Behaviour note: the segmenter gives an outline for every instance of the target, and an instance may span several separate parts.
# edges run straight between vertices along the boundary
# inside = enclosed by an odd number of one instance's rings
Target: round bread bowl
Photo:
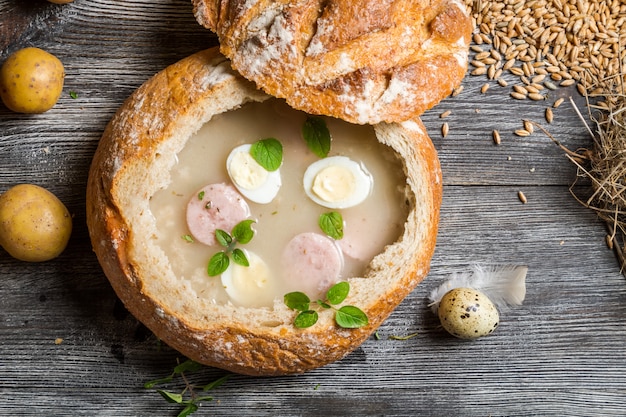
[[[155,222],[149,206],[151,195],[168,185],[170,169],[189,138],[215,115],[236,109],[248,102],[261,102],[271,98],[230,69],[230,63],[215,47],[192,55],[166,68],[147,81],[126,100],[106,127],[92,162],[87,187],[87,223],[94,251],[115,292],[130,312],[165,343],[195,361],[241,374],[258,375],[275,375],[301,373],[343,358],[367,339],[427,274],[435,246],[442,189],[440,166],[436,152],[420,120],[416,119],[398,124],[383,123],[373,126],[378,140],[401,156],[406,177],[406,199],[409,211],[402,236],[371,261],[365,276],[346,279],[352,285],[347,303],[358,306],[368,315],[369,325],[356,329],[344,329],[337,326],[330,311],[321,311],[318,323],[309,329],[297,329],[292,325],[295,313],[278,299],[272,308],[251,308],[206,303],[196,297],[188,285],[173,273],[167,258],[155,242]]]

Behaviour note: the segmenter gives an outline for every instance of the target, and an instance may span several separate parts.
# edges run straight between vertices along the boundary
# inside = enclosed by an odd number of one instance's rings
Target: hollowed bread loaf
[[[409,210],[403,232],[398,241],[388,246],[372,260],[364,276],[347,278],[352,288],[345,303],[357,306],[368,315],[369,325],[356,329],[341,329],[334,323],[332,311],[321,311],[318,323],[307,329],[296,329],[293,324],[295,313],[278,298],[273,307],[255,308],[238,307],[228,303],[210,303],[198,297],[186,281],[172,272],[172,266],[154,238],[158,232],[150,206],[151,197],[170,182],[169,171],[189,138],[213,117],[252,102],[262,102],[270,97],[232,70],[229,62],[215,47],[192,55],[166,68],[147,81],[126,100],[106,127],[91,165],[87,189],[87,222],[93,248],[111,285],[128,310],[164,342],[188,357],[202,363],[239,373],[254,375],[276,375],[303,372],[343,358],[367,339],[427,274],[435,246],[442,189],[440,166],[435,150],[420,120],[414,119],[400,123],[381,123],[372,127],[379,141],[393,149],[401,158],[406,181],[403,185]]]

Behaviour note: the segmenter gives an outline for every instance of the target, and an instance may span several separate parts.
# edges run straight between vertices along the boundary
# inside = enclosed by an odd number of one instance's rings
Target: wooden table
[[[584,103],[572,88],[553,91],[545,102],[517,101],[509,97],[510,89],[493,85],[484,95],[479,91],[486,78],[467,76],[462,94],[447,99],[422,117],[440,154],[445,184],[438,243],[429,277],[399,307],[372,338],[343,360],[303,375],[272,378],[254,378],[235,375],[212,393],[215,401],[205,404],[197,415],[278,416],[449,415],[626,416],[626,283],[613,254],[605,244],[605,227],[594,212],[579,205],[567,190],[576,177],[576,168],[547,136],[537,132],[527,137],[514,136],[524,117],[542,124],[569,149],[590,145],[589,135],[568,100],[556,110],[553,124],[545,123],[543,110],[557,98],[573,96],[584,109]],[[127,96],[160,69],[186,56],[216,44],[215,37],[195,23],[189,0],[78,0],[64,7],[41,1],[0,0],[0,59],[25,46],[38,46],[61,58],[67,73],[63,96],[51,112],[32,116],[15,114],[0,106],[0,190],[25,182],[43,185],[58,195],[74,214],[75,229],[68,248],[59,259],[40,264],[22,263],[0,252],[0,415],[174,416],[181,408],[169,404],[143,383],[169,374],[180,355],[160,343],[121,307],[92,252],[85,223],[85,189],[89,164],[106,123]],[[428,293],[453,273],[467,271],[472,263],[528,265],[527,296],[523,306],[502,312],[501,325],[492,336],[472,342],[460,341],[445,334],[427,307]],[[225,374],[217,369],[206,368],[189,376],[196,383],[207,383]],[[450,109],[448,136],[442,139],[440,113]],[[501,131],[502,143],[497,147],[490,136],[493,129]],[[528,197],[524,205],[517,196],[520,190]],[[418,334],[403,341],[394,337]]]

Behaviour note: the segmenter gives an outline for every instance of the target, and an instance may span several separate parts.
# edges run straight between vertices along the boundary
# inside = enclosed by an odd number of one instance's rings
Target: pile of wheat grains
[[[511,96],[516,99],[544,100],[548,90],[575,85],[582,95],[601,95],[615,85],[614,78],[622,73],[622,64],[626,56],[626,48],[622,47],[626,39],[626,3],[621,0],[493,0],[464,0],[471,12],[475,27],[471,48],[472,56],[470,74],[475,75],[484,75],[504,86],[508,85],[501,74],[508,72],[518,77],[520,82],[511,87]]]
[[[518,80],[511,88],[510,96],[515,99],[546,100],[550,90],[573,86],[586,98],[588,107],[598,110],[591,118],[597,130],[589,129],[593,140],[592,149],[573,152],[565,148],[554,138],[578,168],[578,176],[590,180],[591,194],[583,196],[572,193],[581,204],[596,211],[608,226],[607,244],[616,251],[622,272],[626,274],[626,26],[626,0],[506,0],[502,1],[464,0],[474,19],[475,28],[471,50],[470,74],[477,76],[483,75],[503,86],[508,86],[502,75],[506,72],[514,75],[513,79]],[[525,127],[517,132],[521,137],[532,133],[532,126]],[[546,120],[550,123],[553,117],[552,108],[546,107]],[[499,143],[500,135],[494,130],[494,142]],[[563,98],[554,102],[552,107],[559,107]],[[489,88],[485,83],[483,93]],[[547,130],[541,129],[551,137]]]

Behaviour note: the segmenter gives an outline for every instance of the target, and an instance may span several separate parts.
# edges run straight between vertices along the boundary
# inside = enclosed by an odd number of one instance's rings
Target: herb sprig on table
[[[197,411],[203,402],[213,401],[213,397],[205,394],[209,391],[221,386],[230,377],[230,373],[205,385],[197,386],[191,383],[187,376],[190,373],[195,372],[203,368],[203,365],[194,361],[188,359],[178,364],[174,369],[171,374],[166,377],[149,381],[144,384],[144,388],[151,389],[162,385],[171,383],[175,377],[180,377],[186,386],[180,391],[174,391],[158,388],[155,390],[169,403],[181,405],[183,407],[176,417],[185,417],[190,415]]]

